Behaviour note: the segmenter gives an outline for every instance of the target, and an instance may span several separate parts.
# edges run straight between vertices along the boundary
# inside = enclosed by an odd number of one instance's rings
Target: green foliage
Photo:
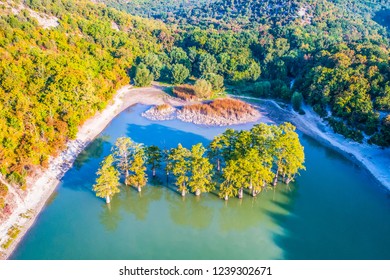
[[[260,78],[264,81],[250,87],[255,96],[264,97],[273,97],[290,102],[294,91],[302,93],[304,99],[321,117],[328,117],[329,110],[334,117],[342,119],[350,129],[364,131],[368,136],[379,132],[381,126],[377,110],[386,110],[390,109],[389,71],[388,62],[390,58],[388,31],[377,23],[388,27],[385,22],[388,12],[370,1],[369,5],[364,1],[311,1],[307,0],[295,1],[265,0],[236,1],[224,0],[204,0],[203,4],[192,1],[185,2],[179,1],[164,2],[136,1],[120,5],[118,1],[110,0],[110,4],[144,15],[151,6],[153,11],[149,16],[161,19],[168,23],[175,23],[176,39],[169,63],[182,63],[190,70],[190,75],[208,80],[206,76],[211,73],[223,76],[227,84],[243,84],[255,82]]]
[[[196,96],[202,99],[207,99],[211,98],[212,94],[212,87],[211,83],[204,79],[198,79],[195,83],[194,88]]]
[[[129,175],[130,163],[133,156],[137,147],[137,146],[131,138],[127,137],[121,137],[116,140],[116,141],[114,145],[111,150],[115,160],[116,165],[125,177],[125,178]]]
[[[213,92],[214,91],[219,92],[223,92],[224,90],[224,77],[220,75],[212,73],[209,73],[203,78],[211,84]]]
[[[183,197],[188,191],[187,186],[189,179],[189,162],[188,160],[191,154],[189,150],[185,148],[179,143],[177,148],[173,148],[169,154],[168,159],[170,163],[170,169],[176,178],[175,185],[178,187],[178,191],[182,193]]]
[[[9,174],[8,174],[7,178],[10,183],[18,185],[22,187],[24,187],[26,183],[26,173],[25,171],[21,171],[23,172],[22,174],[18,173],[20,172],[14,171]]]
[[[179,64],[183,65],[184,66],[189,69],[191,69],[191,63],[189,58],[185,50],[180,47],[175,47],[170,51],[169,55],[170,61],[169,61],[172,65]]]
[[[217,61],[215,57],[212,54],[206,53],[199,55],[198,62],[198,71],[200,76],[204,76],[211,73],[216,73],[217,69]]]
[[[175,84],[181,84],[188,78],[190,73],[188,69],[188,68],[181,64],[174,64],[172,68],[171,76],[172,78],[172,83]]]
[[[272,80],[271,82],[271,86],[272,96],[278,98],[279,98],[290,101],[291,99],[291,92],[285,82],[279,79],[275,80]]]
[[[291,101],[292,105],[294,110],[298,112],[300,111],[302,105],[303,97],[301,93],[296,91],[295,91],[292,96]]]
[[[145,17],[151,17],[168,21],[172,21],[172,13],[175,13],[184,8],[190,10],[201,6],[210,2],[210,0],[176,0],[172,1],[160,0],[134,0],[130,1],[108,0],[98,0],[99,2],[103,2],[109,5],[118,9],[122,9],[126,11],[131,14],[139,15]]]
[[[191,76],[209,81],[214,91],[223,90],[223,84],[241,84],[260,97],[275,97],[289,102],[295,100],[294,91],[302,93],[304,99],[319,115],[326,117],[331,114],[330,124],[338,132],[358,141],[364,141],[363,132],[371,137],[370,142],[383,146],[390,146],[386,121],[380,119],[379,111],[390,110],[389,62],[390,58],[388,31],[370,18],[381,8],[364,5],[364,1],[285,1],[282,6],[278,0],[232,1],[228,0],[180,1],[124,1],[107,0],[108,4],[176,24],[168,27],[161,22],[134,17],[107,7],[83,1],[60,0],[56,1],[25,1],[30,8],[59,18],[59,27],[44,29],[25,11],[13,16],[4,10],[0,18],[0,169],[9,181],[24,187],[28,176],[39,166],[47,167],[49,156],[55,155],[65,147],[67,140],[76,138],[79,125],[104,108],[118,88],[129,83],[129,68],[135,69],[131,76],[137,86],[149,86],[153,79],[181,83]],[[297,13],[303,5],[306,9],[305,14],[297,17]],[[119,30],[110,27],[114,22]]]
[[[389,147],[390,145],[390,114],[389,114],[385,117],[384,117],[381,123],[380,129],[378,133],[375,134],[370,138],[369,143],[377,144],[377,145],[385,147]]]
[[[131,141],[131,139],[124,137],[118,138],[113,150],[117,162],[116,167],[123,170],[124,166],[129,169],[125,179],[126,184],[136,187],[140,191],[147,184],[148,178],[146,174],[146,164],[151,165],[155,177],[155,170],[162,167],[166,170],[167,181],[172,173],[179,192],[184,196],[190,191],[198,196],[202,193],[213,191],[219,184],[219,197],[226,199],[237,195],[242,198],[244,188],[249,189],[253,196],[266,189],[271,185],[275,186],[280,176],[287,185],[294,180],[301,170],[305,170],[304,163],[305,159],[304,150],[294,126],[288,122],[278,126],[274,125],[268,125],[263,123],[254,126],[250,131],[236,131],[228,128],[223,134],[215,136],[207,149],[201,143],[194,145],[189,150],[180,144],[175,148],[161,151],[157,146],[144,147]],[[111,197],[119,191],[119,173],[114,166],[114,155],[108,155],[101,164],[96,182],[93,189],[101,197],[107,197],[108,202]]]
[[[282,176],[284,180],[287,184],[294,179],[301,169],[305,169],[303,164],[305,159],[303,147],[300,143],[294,126],[288,123],[279,126],[262,124],[256,125],[249,131],[242,131],[238,132],[231,129],[226,130],[222,135],[218,136],[211,142],[209,155],[223,166],[225,166],[222,171],[223,181],[220,188],[220,197],[227,199],[240,193],[244,187],[251,190],[254,196],[272,182],[277,182],[278,177]],[[273,172],[273,166],[276,166],[276,173]]]
[[[153,75],[150,71],[146,66],[146,65],[141,63],[141,64],[138,65],[136,69],[136,73],[134,79],[134,84],[139,87],[141,87],[150,86],[152,82],[154,79]]]
[[[190,187],[191,191],[199,195],[204,192],[209,192],[214,189],[214,183],[212,180],[212,173],[213,167],[208,158],[204,157],[206,150],[201,143],[196,145],[192,146],[191,153],[189,160],[190,166],[189,165],[190,174],[188,182],[188,186]]]
[[[134,186],[138,189],[139,193],[143,187],[146,186],[147,180],[146,167],[145,165],[146,161],[145,152],[144,148],[138,147],[140,148],[137,148],[133,156],[129,169],[130,173],[126,178],[126,185]]]
[[[252,90],[253,95],[257,97],[270,97],[271,95],[271,83],[268,81],[262,81],[254,84]]]
[[[8,192],[8,187],[5,185],[1,183],[0,184],[0,211],[5,208],[6,203],[6,199]]]
[[[16,225],[14,225],[8,230],[7,234],[8,238],[1,246],[3,249],[8,249],[14,241],[19,235],[21,231],[21,230],[20,226]]]
[[[155,146],[154,145],[146,147],[146,150],[147,164],[151,165],[153,176],[155,176],[156,168],[159,168],[161,165],[162,160],[163,156],[162,152],[158,146]]]
[[[119,172],[115,169],[114,164],[114,158],[111,154],[103,160],[97,173],[98,177],[97,176],[96,182],[93,187],[93,191],[96,192],[96,196],[103,198],[105,198],[107,203],[110,203],[110,199],[116,194],[120,192],[119,185]]]
[[[8,187],[5,185],[1,183],[0,184],[0,197],[4,197],[7,196],[8,192]]]
[[[284,181],[287,183],[292,180],[293,180],[296,175],[299,174],[299,170],[306,170],[303,164],[305,160],[304,150],[302,145],[301,145],[297,134],[293,125],[289,123],[284,123],[277,128],[273,126],[274,135],[275,139],[272,144],[273,151],[275,163],[277,167],[277,172],[276,176],[282,173]]]
[[[161,73],[162,68],[163,70],[163,63],[160,61],[159,56],[153,53],[150,53],[143,58],[143,63],[149,70],[155,80],[156,80],[160,79]]]
[[[340,134],[347,138],[351,139],[362,144],[364,137],[361,131],[349,128],[344,122],[337,120],[334,118],[327,118],[328,122],[335,132]]]
[[[104,108],[117,89],[129,83],[128,71],[138,57],[144,57],[151,53],[158,53],[171,36],[169,31],[162,23],[133,17],[104,6],[92,4],[86,1],[62,0],[58,1],[29,1],[25,4],[36,11],[59,17],[59,27],[43,29],[27,12],[22,11],[16,16],[5,9],[0,17],[0,92],[0,151],[6,151],[0,158],[0,169],[12,183],[24,186],[26,182],[25,177],[35,172],[37,166],[47,167],[49,156],[58,154],[65,146],[68,139],[73,139],[77,136],[78,127],[98,111]],[[157,74],[159,65],[149,58],[144,60]],[[119,31],[111,28],[111,22],[115,22],[119,27]],[[165,33],[158,38],[153,35]]]

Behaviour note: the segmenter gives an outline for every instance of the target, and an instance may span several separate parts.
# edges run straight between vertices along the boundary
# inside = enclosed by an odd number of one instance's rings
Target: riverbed
[[[173,120],[160,122],[144,119],[140,114],[149,107],[142,105],[136,105],[119,114],[100,135],[78,157],[73,167],[67,172],[46,206],[12,255],[10,259],[390,259],[390,219],[390,197],[383,187],[365,170],[336,152],[324,146],[315,140],[300,133],[301,141],[305,148],[307,171],[302,172],[300,177],[288,187],[280,183],[277,190],[265,192],[255,198],[245,195],[243,199],[230,199],[227,203],[213,194],[205,194],[198,198],[192,195],[182,198],[160,172],[158,180],[152,180],[140,195],[136,190],[123,186],[120,195],[116,196],[109,207],[91,191],[100,161],[106,156],[117,138],[126,135],[141,143],[169,148],[181,143],[187,147],[200,142],[206,145],[216,135],[224,131],[223,127],[211,128]],[[253,124],[232,126],[237,129],[249,129]],[[272,122],[267,117],[261,121]]]

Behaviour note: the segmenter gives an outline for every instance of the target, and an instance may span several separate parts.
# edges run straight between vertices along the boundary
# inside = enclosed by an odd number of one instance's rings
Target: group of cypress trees
[[[179,144],[176,148],[162,150],[156,146],[145,146],[136,143],[127,137],[118,138],[112,149],[112,153],[104,159],[97,173],[98,177],[93,189],[98,197],[105,198],[107,203],[119,190],[121,177],[124,178],[125,185],[137,188],[139,192],[147,185],[148,178],[147,173],[147,166],[155,178],[157,169],[164,170],[168,181],[172,176],[178,191],[183,196],[190,192],[198,196],[202,193],[213,191],[218,187],[218,192],[220,197],[227,200],[231,197],[243,197],[244,189],[248,189],[254,197],[263,190],[268,188],[277,186],[278,180],[282,180],[285,184],[289,184],[304,167],[304,150],[294,126],[288,122],[278,126],[274,125],[260,124],[256,125],[250,130],[236,131],[228,128],[223,134],[216,136],[206,149],[201,143],[195,145],[188,149]]]

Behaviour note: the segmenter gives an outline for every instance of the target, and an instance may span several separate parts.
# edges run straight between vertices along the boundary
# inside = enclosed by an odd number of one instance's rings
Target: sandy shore
[[[262,101],[271,119],[280,121],[289,120],[301,131],[329,147],[343,154],[368,170],[386,189],[390,190],[390,148],[384,149],[374,145],[365,144],[361,144],[345,138],[341,135],[334,133],[332,129],[308,106],[303,106],[303,110],[305,111],[306,115],[300,115],[294,111],[293,111],[291,107],[283,108],[276,102],[272,100],[255,98],[243,96],[238,96],[234,95],[234,97],[238,97],[248,102],[253,101]]]
[[[115,116],[130,106],[139,103],[147,105],[158,105],[167,103],[173,106],[180,106],[184,104],[180,101],[172,98],[163,92],[161,87],[156,86],[145,88],[139,88],[132,89],[129,85],[118,90],[112,101],[103,111],[98,113],[92,118],[85,122],[83,126],[79,129],[76,140],[69,141],[66,149],[58,156],[50,160],[49,168],[35,178],[28,178],[27,182],[29,187],[23,198],[20,197],[19,191],[8,185],[10,192],[13,193],[17,203],[17,207],[7,220],[0,224],[0,244],[4,244],[9,238],[7,234],[8,230],[13,226],[19,226],[21,231],[6,250],[0,247],[0,259],[7,259],[28,230],[32,225],[48,199],[49,199],[64,174],[70,169],[79,153],[97,136],[99,135]],[[3,183],[7,183],[1,177],[0,179]]]

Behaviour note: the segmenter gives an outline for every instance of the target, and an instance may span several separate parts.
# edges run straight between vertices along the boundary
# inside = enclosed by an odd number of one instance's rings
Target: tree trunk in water
[[[181,192],[181,196],[184,197],[185,197],[186,193],[187,192],[183,189]]]
[[[152,170],[152,176],[155,177],[156,175],[156,170],[154,167]]]
[[[252,192],[252,196],[255,197],[256,197],[257,193],[257,191],[253,188]]]
[[[224,200],[227,201],[228,201],[228,197],[229,199],[228,195],[225,195]]]
[[[200,196],[201,192],[199,189],[197,189],[195,194],[196,196]]]
[[[243,188],[241,188],[239,189],[238,198],[241,199],[243,198]]]
[[[129,175],[129,172],[126,168],[126,175],[125,173],[126,179]]]
[[[288,177],[287,177],[285,181],[286,184],[288,185],[292,180],[292,178]]]
[[[141,187],[138,187],[138,192],[141,192]]]
[[[108,194],[106,197],[106,203],[109,204],[110,202],[110,197]]]
[[[279,173],[278,175],[279,171],[277,171],[273,180],[273,181],[272,185],[275,186],[277,185],[278,181],[278,177]]]

